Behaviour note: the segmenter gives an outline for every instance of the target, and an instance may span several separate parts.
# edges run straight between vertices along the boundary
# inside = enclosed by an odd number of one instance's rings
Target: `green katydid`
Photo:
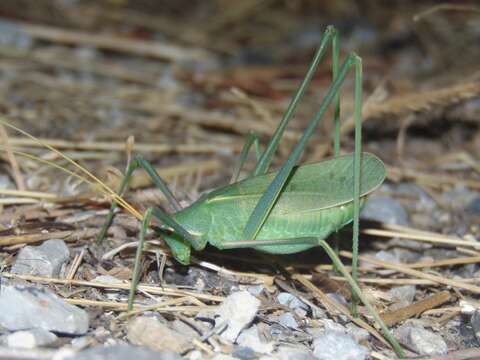
[[[345,277],[351,286],[354,294],[362,301],[379,324],[398,355],[403,356],[403,351],[377,313],[359,289],[356,280],[360,208],[366,196],[380,186],[385,177],[385,165],[374,155],[361,152],[362,58],[350,53],[340,68],[337,31],[330,25],[323,35],[319,47],[307,72],[266,149],[260,156],[251,177],[235,183],[253,143],[258,150],[258,140],[254,134],[249,134],[233,177],[233,183],[204,195],[191,205],[182,209],[165,183],[151,165],[139,155],[130,162],[118,193],[123,193],[134,170],[141,166],[149,175],[155,184],[164,194],[176,212],[170,215],[158,207],[150,208],[144,213],[129,300],[129,309],[131,309],[139,278],[141,257],[145,235],[152,215],[163,223],[159,231],[170,248],[175,259],[184,264],[189,264],[191,249],[202,251],[208,243],[220,249],[244,248],[249,247],[269,253],[286,254],[302,251],[315,246],[322,246],[337,268]],[[284,131],[331,41],[333,52],[333,83],[329,88],[316,115],[312,118],[301,138],[284,164],[278,172],[267,173],[274,154]],[[334,157],[314,164],[295,166],[305,147],[331,102],[334,106],[335,135],[334,140]],[[355,71],[355,149],[353,154],[340,156],[339,90],[351,66]],[[324,239],[353,220],[353,247],[352,276],[348,273],[335,253]],[[104,227],[98,236],[99,240],[103,239],[111,222],[116,205],[114,200]]]

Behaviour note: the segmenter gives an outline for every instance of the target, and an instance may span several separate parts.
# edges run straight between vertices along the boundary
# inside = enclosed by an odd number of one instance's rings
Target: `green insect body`
[[[340,67],[338,35],[334,27],[328,26],[308,70],[265,150],[261,152],[258,140],[254,134],[249,133],[231,184],[213,191],[202,197],[190,206],[182,209],[166,184],[148,161],[137,155],[130,163],[118,193],[123,193],[134,170],[140,166],[149,174],[155,184],[165,195],[175,210],[174,214],[169,214],[159,207],[151,207],[144,213],[136,256],[128,307],[132,309],[135,294],[140,277],[142,252],[146,234],[152,216],[163,223],[157,230],[169,246],[175,259],[184,264],[190,263],[191,249],[201,251],[208,243],[220,249],[243,248],[247,247],[270,253],[281,254],[295,253],[316,246],[322,247],[351,286],[355,299],[360,299],[377,322],[399,356],[404,356],[404,352],[377,312],[371,305],[356,283],[358,262],[359,212],[366,196],[380,185],[385,177],[385,167],[379,159],[372,155],[361,151],[362,61],[358,55],[350,53]],[[325,93],[318,110],[309,122],[304,132],[279,171],[268,173],[273,156],[300,100],[303,96],[329,44],[332,44],[332,83]],[[297,165],[304,150],[330,105],[334,107],[334,157],[314,164]],[[355,127],[354,154],[340,156],[340,104],[339,91],[350,69],[354,69],[354,109],[353,116]],[[325,239],[331,234],[353,220],[351,275]],[[236,182],[250,148],[255,143],[258,157],[256,167],[246,180]],[[105,236],[117,204],[113,202],[105,224],[98,236],[99,241]]]
[[[255,240],[268,240],[309,237],[326,238],[352,221],[353,215],[352,177],[353,155],[349,154],[315,163],[296,167],[272,209]],[[190,206],[171,216],[190,233],[199,237],[204,248],[208,243],[220,249],[224,248],[226,243],[241,240],[246,223],[255,206],[277,173],[273,172],[268,174],[246,179],[215,190],[203,196]],[[362,199],[380,185],[385,177],[385,168],[380,159],[370,153],[362,153],[362,170],[360,194]],[[190,259],[190,244],[179,237],[171,234],[163,235],[175,258],[183,264],[188,264]],[[255,246],[253,241],[252,247],[263,252],[279,254],[289,254],[306,250],[317,245],[303,243],[295,244]]]

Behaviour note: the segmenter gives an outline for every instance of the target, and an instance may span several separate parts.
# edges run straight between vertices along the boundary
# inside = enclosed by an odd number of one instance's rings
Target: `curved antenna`
[[[142,214],[138,211],[123,198],[119,195],[107,185],[94,175],[88,170],[76,162],[68,156],[47,143],[39,139],[25,131],[11,124],[3,118],[0,118],[0,124],[1,124],[18,132],[43,146],[61,157],[78,169],[90,179],[90,183],[99,185],[103,189],[104,193],[112,198],[116,201],[126,210],[138,219],[140,220],[143,219]],[[59,168],[66,172],[72,174],[66,169],[57,165],[57,168]]]

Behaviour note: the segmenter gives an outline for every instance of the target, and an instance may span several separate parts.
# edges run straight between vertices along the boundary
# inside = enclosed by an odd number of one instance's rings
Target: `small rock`
[[[346,326],[346,330],[348,334],[351,334],[354,338],[356,342],[361,343],[368,341],[370,337],[370,333],[366,330],[352,323],[348,323]]]
[[[16,274],[42,276],[49,277],[58,277],[62,266],[68,259],[70,254],[68,248],[63,240],[53,239],[44,242],[41,246],[26,246],[21,249],[12,268],[11,272]]]
[[[156,351],[172,351],[176,353],[182,353],[192,348],[191,339],[184,336],[176,331],[171,329],[156,318],[145,316],[141,316],[130,321],[127,327],[127,339],[135,345],[146,346]]]
[[[371,196],[365,205],[360,215],[361,219],[377,221],[388,224],[407,225],[409,224],[408,214],[400,202],[390,197],[376,196]]]
[[[71,357],[67,360],[129,360],[133,359],[138,360],[182,360],[181,356],[175,353],[168,351],[159,352],[144,348],[137,347],[126,344],[116,344],[118,345],[106,346],[98,346],[82,351]]]
[[[469,207],[475,199],[479,197],[479,193],[462,186],[458,186],[453,189],[449,191],[444,192],[443,195],[444,198],[451,208],[458,211],[462,211],[469,208]]]
[[[404,194],[410,197],[412,196],[416,197],[415,201],[412,201],[413,210],[417,212],[432,212],[437,206],[435,200],[424,190],[415,184],[413,183],[403,183],[399,184],[396,190],[398,194]]]
[[[309,351],[285,346],[280,346],[275,354],[275,359],[278,360],[319,360]]]
[[[325,333],[330,332],[340,332],[347,333],[347,329],[342,325],[330,319],[321,319],[320,322],[323,326],[321,327],[310,327],[305,330],[309,333],[307,334],[309,334],[315,338],[320,337],[322,337]]]
[[[2,190],[11,189],[15,189],[15,185],[14,184],[8,175],[0,174],[0,189]]]
[[[213,360],[235,360],[235,358],[229,355],[223,354],[219,354],[215,355],[212,359]]]
[[[256,286],[251,286],[247,288],[248,292],[254,296],[257,296],[261,294],[265,288],[263,285],[254,285]]]
[[[407,249],[394,248],[390,250],[384,250],[378,251],[375,255],[375,257],[385,262],[396,263],[401,263],[406,262],[404,263],[414,262],[418,260],[421,256],[418,252],[411,251]],[[366,263],[360,260],[360,264],[364,265]],[[393,244],[394,238],[389,244]]]
[[[177,319],[171,323],[171,328],[184,336],[189,338],[193,338],[199,336],[199,335],[192,327],[188,325],[184,322]]]
[[[11,47],[16,48],[22,50],[26,50],[30,49],[33,45],[34,41],[32,37],[28,35],[28,33],[22,30],[22,27],[16,23],[4,20],[0,20],[0,45],[3,47]]]
[[[423,326],[419,325],[404,324],[395,331],[396,336],[403,342],[421,355],[442,355],[447,353],[447,345],[441,336],[425,329]]]
[[[235,358],[243,360],[254,360],[256,359],[256,355],[254,350],[248,347],[245,347],[242,346],[235,348],[231,355]]]
[[[18,331],[8,335],[5,338],[5,342],[8,347],[21,348],[25,348],[32,349],[37,347],[49,345],[57,340],[57,336],[54,334],[46,330],[39,328],[26,331]]]
[[[344,296],[338,293],[328,293],[327,296],[332,300],[344,306],[348,307],[349,305],[347,301]]]
[[[366,358],[367,354],[366,349],[358,344],[351,335],[346,334],[342,332],[325,332],[323,335],[315,339],[313,343],[314,350],[314,354],[318,359],[325,360],[361,360]]]
[[[294,310],[298,308],[301,308],[307,311],[309,310],[309,307],[299,299],[295,296],[289,293],[285,292],[278,293],[277,300],[280,304],[285,305]]]
[[[392,297],[392,301],[395,302],[399,303],[400,302],[406,305],[408,305],[412,303],[414,299],[416,292],[416,286],[414,285],[403,285],[405,286],[400,286],[392,288],[389,291],[390,296]]]
[[[0,288],[0,325],[11,331],[39,328],[53,332],[74,335],[81,335],[87,332],[89,325],[89,319],[87,313],[82,309],[67,303],[56,295],[44,289],[31,286],[26,286],[6,284]]]
[[[480,215],[480,196],[478,196],[473,199],[472,199],[467,208],[467,211],[472,214],[475,215]]]
[[[243,347],[247,347],[253,350],[258,353],[267,354],[272,352],[274,348],[273,342],[266,343],[261,340],[259,335],[257,326],[253,325],[252,327],[241,332],[237,339],[237,343]]]
[[[390,263],[399,263],[400,261],[396,255],[396,254],[393,253],[385,250],[380,250],[382,251],[378,251],[375,255],[375,257],[382,261]]]
[[[92,336],[86,335],[87,336],[83,336],[72,338],[72,339],[70,343],[71,347],[71,349],[76,351],[80,351],[90,346],[94,340],[93,340]]]
[[[247,291],[239,291],[228,296],[219,308],[217,312],[216,327],[223,323],[227,323],[227,328],[221,333],[221,337],[234,343],[240,332],[248,326],[253,320],[260,306],[260,301]]]
[[[298,329],[299,326],[294,316],[290,313],[283,313],[283,314],[279,316],[278,321],[281,325],[286,327],[294,329]]]
[[[199,350],[195,350],[188,352],[188,353],[185,357],[184,355],[184,359],[191,360],[203,360],[205,359],[201,351]]]
[[[471,325],[475,335],[478,341],[480,342],[480,310],[476,310],[473,314],[470,320]]]

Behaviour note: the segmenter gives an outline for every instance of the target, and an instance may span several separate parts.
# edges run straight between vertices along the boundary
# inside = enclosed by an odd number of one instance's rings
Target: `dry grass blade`
[[[90,239],[98,233],[98,229],[94,228],[85,228],[80,230],[70,231],[72,230],[64,231],[57,231],[48,233],[40,232],[41,233],[25,234],[4,236],[0,236],[0,246],[7,246],[23,244],[29,244],[47,240],[52,239],[62,239],[65,241],[77,241],[83,239]]]
[[[416,232],[408,233],[396,231],[377,229],[366,229],[362,230],[363,234],[382,237],[389,238],[394,238],[394,237],[438,244],[447,245],[454,247],[459,246],[471,247],[475,249],[480,249],[480,243],[474,242],[474,241],[455,239],[457,238],[449,238],[444,235],[439,234],[438,236],[435,234],[431,235],[427,234],[420,234]]]
[[[209,57],[208,52],[204,50],[183,48],[179,46],[169,45],[136,39],[129,39],[121,38],[100,34],[93,34],[77,31],[71,31],[64,28],[57,28],[49,26],[33,25],[26,23],[14,23],[22,31],[34,38],[59,43],[74,45],[80,45],[97,47],[101,49],[110,50],[143,56],[153,57],[158,59],[178,62],[192,60],[203,60]]]
[[[47,144],[58,149],[74,149],[87,150],[110,151],[125,151],[125,142],[115,141],[110,142],[92,141],[79,141],[79,142],[55,139],[44,138],[38,139],[41,143],[35,140],[18,137],[11,137],[10,140],[12,146],[20,146],[43,147]],[[169,153],[198,154],[205,154],[220,153],[225,151],[224,146],[212,144],[177,144],[173,145],[169,144],[135,143],[135,151],[142,153],[164,154]]]
[[[480,82],[476,81],[463,81],[456,84],[431,90],[412,93],[405,95],[398,95],[381,102],[372,102],[363,108],[363,115],[364,121],[371,119],[395,119],[399,117],[405,117],[413,113],[427,112],[432,109],[446,108],[450,106],[476,97],[480,95]],[[353,130],[353,121],[346,121],[342,127],[342,133],[347,133]]]
[[[2,273],[2,277],[15,279],[15,278],[33,282],[48,284],[53,284],[99,288],[104,289],[130,290],[131,286],[131,282],[127,282],[115,284],[109,283],[109,284],[98,282],[78,280],[74,280],[51,278],[27,275],[20,275],[9,273]],[[219,302],[223,302],[224,298],[219,296],[207,294],[199,293],[192,291],[182,290],[175,288],[170,288],[165,286],[159,287],[144,285],[138,285],[138,291],[145,291],[152,294],[158,295],[181,296],[179,297],[189,296],[208,301]]]
[[[0,124],[0,137],[3,143],[6,150],[8,159],[12,168],[14,177],[18,190],[26,190],[23,177],[20,170],[18,163],[12,151],[7,132],[4,126]]]
[[[5,189],[1,189],[0,191],[0,195],[14,196],[21,197],[27,197],[31,198],[42,199],[53,200],[57,198],[57,195],[48,193],[35,191],[19,190]]]
[[[160,307],[143,306],[139,305],[134,305],[134,310],[138,310],[142,311],[153,310],[157,312],[162,312],[166,313],[173,312],[191,312],[196,313],[205,311],[206,312],[214,312],[217,308],[217,306],[182,306]],[[122,302],[104,301],[100,301],[84,299],[65,299],[66,302],[73,305],[102,307],[114,310],[123,311],[127,310],[128,304]]]
[[[387,326],[391,326],[417,315],[421,314],[425,311],[441,305],[451,300],[451,294],[447,291],[443,291],[427,298],[407,306],[387,313],[381,314],[381,316]]]
[[[468,284],[462,281],[458,281],[435,275],[424,273],[420,271],[409,268],[409,267],[399,263],[388,263],[380,260],[365,256],[359,256],[360,260],[370,263],[374,265],[380,266],[386,269],[390,269],[398,271],[405,274],[413,276],[417,278],[429,280],[445,285],[450,286],[461,289],[467,290],[480,295],[480,287],[474,285]],[[351,258],[351,253],[346,251],[341,251],[340,254],[348,258]]]
[[[418,183],[428,186],[437,188],[446,185],[461,185],[475,189],[480,189],[480,181],[473,179],[463,179],[442,174],[430,174],[421,173],[413,169],[404,168],[400,168],[392,166],[387,166],[387,177],[393,181],[399,181],[400,179],[404,179],[413,180]]]

